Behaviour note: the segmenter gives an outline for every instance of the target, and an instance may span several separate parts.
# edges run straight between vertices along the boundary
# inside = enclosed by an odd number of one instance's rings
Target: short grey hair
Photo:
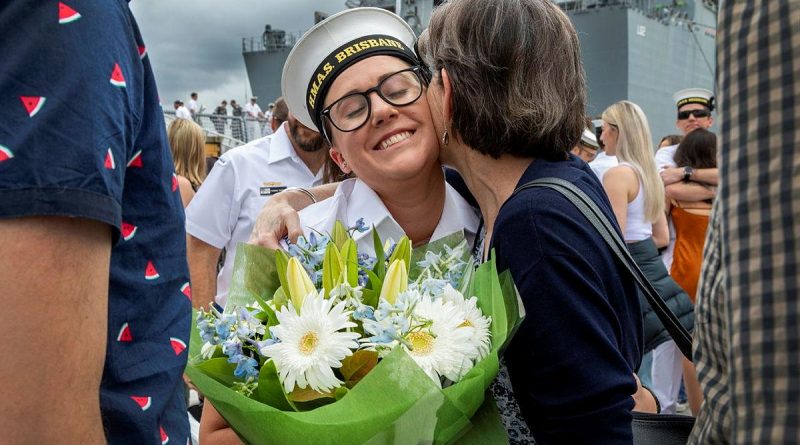
[[[426,63],[438,74],[442,68],[447,70],[453,86],[453,119],[451,131],[473,149],[496,158],[506,154],[555,160],[563,160],[580,139],[584,127],[585,77],[580,55],[579,41],[573,25],[561,9],[550,0],[451,0],[433,11],[427,34],[422,36],[419,50]]]

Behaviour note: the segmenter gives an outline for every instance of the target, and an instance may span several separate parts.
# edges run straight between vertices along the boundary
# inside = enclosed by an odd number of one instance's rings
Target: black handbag
[[[514,190],[512,197],[526,188],[546,188],[559,192],[577,207],[601,235],[615,255],[630,273],[664,326],[683,354],[691,361],[692,340],[689,333],[680,322],[675,314],[671,311],[633,259],[619,233],[593,201],[585,193],[572,183],[558,178],[541,178],[527,183]],[[691,416],[643,413],[633,412],[633,444],[638,445],[683,445],[687,443],[695,419]]]

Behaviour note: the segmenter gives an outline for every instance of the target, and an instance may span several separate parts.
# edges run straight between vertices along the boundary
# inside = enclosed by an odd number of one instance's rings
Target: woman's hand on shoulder
[[[267,202],[259,214],[250,237],[249,243],[272,249],[281,249],[281,241],[285,235],[288,237],[290,242],[295,243],[300,236],[303,235],[298,212],[288,203],[278,198],[280,193]]]

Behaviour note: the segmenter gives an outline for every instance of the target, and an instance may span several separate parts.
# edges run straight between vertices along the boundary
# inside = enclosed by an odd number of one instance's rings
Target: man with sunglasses
[[[711,91],[700,88],[689,88],[677,92],[672,96],[678,108],[676,126],[684,136],[698,128],[707,129],[711,127],[714,121],[711,113],[714,108],[714,97]],[[694,169],[690,166],[682,167],[677,167],[673,159],[678,145],[672,145],[660,149],[656,154],[656,163],[661,173],[665,186],[682,182],[691,182],[716,185],[718,181],[717,169]],[[713,198],[713,194],[700,199],[698,195],[708,195],[708,190],[704,191],[699,187],[690,184],[686,187],[675,187],[676,196],[669,196],[675,199],[691,201]]]
[[[666,189],[667,198],[685,202],[698,202],[713,199],[716,193],[716,186],[718,182],[718,168],[695,169],[690,166],[677,166],[674,159],[678,144],[660,148],[655,156],[656,165],[660,172],[661,177]],[[698,128],[707,129],[714,123],[711,113],[714,108],[714,97],[711,91],[700,88],[690,88],[676,92],[673,96],[678,109],[676,125],[684,136]],[[674,231],[670,226],[670,242],[662,257],[667,269],[671,267],[674,244]]]

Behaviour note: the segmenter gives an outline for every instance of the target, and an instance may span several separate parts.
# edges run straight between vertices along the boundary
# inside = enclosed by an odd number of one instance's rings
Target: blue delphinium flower
[[[370,319],[374,320],[374,310],[371,306],[362,304],[354,311],[352,315],[355,320],[361,320]]]
[[[386,349],[394,342],[399,341],[411,330],[411,320],[415,305],[421,296],[415,289],[399,293],[394,305],[381,298],[377,309],[373,311],[372,316],[363,318],[362,323],[365,333],[372,335],[362,340],[367,346]]]
[[[330,242],[330,238],[324,234],[318,234],[312,231],[307,238],[304,236],[299,237],[296,244],[289,244],[288,251],[289,255],[298,259],[314,283],[316,287],[320,287],[322,280],[322,265],[327,246]]]
[[[357,220],[354,226],[348,229],[351,233],[355,231],[361,232],[361,233],[365,232],[370,229],[369,228],[364,222],[364,218],[362,217],[358,219]]]
[[[437,267],[441,260],[441,254],[438,254],[431,251],[425,251],[425,259],[418,262],[417,261],[417,265],[424,268],[433,267]]]
[[[258,365],[258,361],[250,357],[244,356],[242,354],[239,358],[234,374],[237,377],[241,378],[245,377],[249,379],[250,378],[258,378],[259,372],[256,368]]]
[[[219,338],[220,342],[224,341],[230,338],[233,333],[233,328],[237,320],[236,315],[232,314],[224,314],[220,320],[216,324],[216,333]]]
[[[439,292],[435,292],[435,287],[442,284],[438,282],[424,283],[425,280],[442,280],[448,283],[455,288],[459,287],[464,275],[467,265],[462,259],[467,249],[466,241],[462,241],[459,245],[453,248],[447,245],[443,246],[443,251],[438,253],[430,251],[426,251],[425,258],[416,264],[422,269],[416,282],[420,286],[422,291],[432,296],[436,296]]]
[[[198,329],[200,332],[201,339],[206,343],[217,344],[216,337],[216,333],[215,318],[202,311],[198,311],[196,321]]]
[[[238,363],[238,357],[243,354],[242,341],[238,337],[234,337],[228,340],[227,340],[222,343],[222,348],[223,352],[228,358],[229,363]]]
[[[256,310],[252,312],[246,308],[239,307],[236,312],[237,319],[236,326],[236,335],[242,338],[250,337],[256,334],[264,334],[265,329],[260,320],[252,316],[259,311]]]
[[[420,291],[424,294],[431,296],[440,296],[448,282],[447,280],[433,278],[429,278],[422,281],[420,287]]]
[[[265,352],[263,350],[265,347],[270,346],[279,342],[279,340],[271,338],[269,338],[262,341],[259,341],[255,343],[256,347],[260,355],[265,355]]]
[[[372,270],[377,262],[377,258],[364,253],[359,253],[357,256],[358,266],[359,264],[358,277],[358,285],[364,287],[367,285],[369,278],[366,270]]]

